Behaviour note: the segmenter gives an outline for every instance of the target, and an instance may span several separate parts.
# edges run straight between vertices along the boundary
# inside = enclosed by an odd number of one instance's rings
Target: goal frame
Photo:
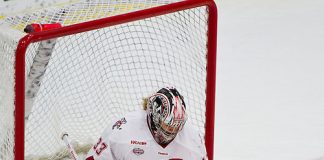
[[[14,152],[15,160],[23,160],[25,151],[24,147],[25,143],[25,118],[24,120],[25,108],[25,57],[28,46],[32,43],[54,38],[56,38],[107,27],[152,17],[171,13],[183,10],[197,7],[206,6],[208,10],[208,28],[207,37],[208,35],[207,44],[207,62],[206,93],[206,108],[205,131],[205,143],[208,159],[213,160],[214,140],[215,95],[216,83],[216,67],[217,21],[217,8],[215,2],[212,0],[187,0],[165,5],[142,10],[95,20],[72,25],[50,30],[28,34],[19,40],[16,51],[15,60],[15,111],[14,146]]]

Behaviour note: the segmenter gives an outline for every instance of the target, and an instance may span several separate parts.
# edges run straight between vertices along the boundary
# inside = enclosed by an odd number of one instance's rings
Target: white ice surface
[[[218,0],[219,17],[218,26],[217,93],[215,140],[215,159],[220,160],[313,160],[324,159],[324,51],[323,47],[324,41],[324,0]]]

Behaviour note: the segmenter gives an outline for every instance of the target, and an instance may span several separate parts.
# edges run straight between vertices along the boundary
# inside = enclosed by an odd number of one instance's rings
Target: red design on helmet
[[[186,110],[186,106],[184,102],[183,98],[180,94],[175,88],[171,87],[167,87],[161,89],[156,93],[149,97],[147,105],[148,124],[153,135],[156,141],[160,144],[168,144],[174,139],[177,134],[183,127],[187,119]]]

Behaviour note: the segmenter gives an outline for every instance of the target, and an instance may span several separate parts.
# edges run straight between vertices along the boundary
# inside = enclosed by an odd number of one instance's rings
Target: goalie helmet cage
[[[189,120],[203,134],[208,158],[213,160],[214,126],[215,96],[216,66],[217,9],[213,0],[166,0],[160,1],[145,0],[137,1],[129,5],[130,1],[111,1],[107,3],[89,3],[94,1],[56,9],[52,17],[46,17],[45,12],[50,12],[50,10],[21,17],[22,22],[16,22],[14,17],[7,17],[0,22],[0,63],[1,67],[0,74],[1,78],[0,89],[0,116],[1,120],[0,129],[0,160],[13,159],[17,160],[30,159],[61,159],[68,152],[60,138],[62,132],[67,131],[72,139],[77,145],[88,144],[93,144],[110,121],[126,113],[140,108],[142,98],[151,94],[162,87],[173,85],[182,93],[188,106]],[[60,22],[64,27],[29,34],[15,33],[22,30],[21,25],[39,21],[51,23]],[[37,68],[37,57],[42,51],[50,57],[38,57],[44,60],[42,69]],[[30,79],[37,69],[42,70],[36,79]],[[27,103],[28,96],[33,88],[32,103]],[[33,81],[31,86],[27,81]],[[104,9],[104,14],[99,10]],[[2,30],[7,27],[8,31]]]

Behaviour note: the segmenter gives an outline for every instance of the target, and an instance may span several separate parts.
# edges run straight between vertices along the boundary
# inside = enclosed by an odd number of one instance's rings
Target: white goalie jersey
[[[129,113],[123,118],[117,121],[115,124],[108,126],[98,141],[90,150],[86,160],[150,160],[154,159],[159,160],[206,160],[206,150],[201,138],[196,130],[192,128],[188,122],[178,134],[174,140],[164,148],[159,145],[154,139],[148,127],[146,117],[146,112],[143,110]]]

